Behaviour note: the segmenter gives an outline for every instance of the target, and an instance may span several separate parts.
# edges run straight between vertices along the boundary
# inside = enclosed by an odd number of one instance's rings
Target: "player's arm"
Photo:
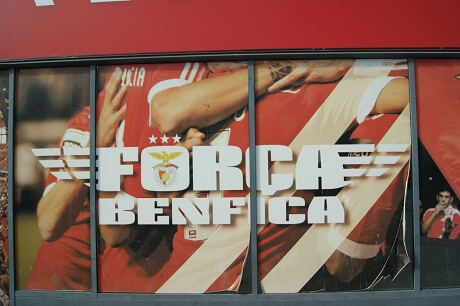
[[[54,241],[60,238],[67,229],[74,224],[75,220],[80,212],[87,197],[88,187],[80,180],[75,180],[71,181],[58,181],[40,200],[37,207],[38,227],[43,240],[50,241]]]
[[[199,128],[219,122],[248,104],[248,69],[243,69],[230,74],[190,83],[183,86],[166,89],[158,93],[152,98],[151,105],[151,110],[153,122],[166,134],[179,134],[191,127],[195,127]],[[279,69],[275,69],[273,65],[279,62],[275,62],[256,64],[255,88],[257,96],[266,93],[268,88],[278,77],[281,78],[286,75]],[[285,61],[284,66],[292,64]]]
[[[402,112],[409,102],[409,86],[407,78],[395,78],[390,81],[382,90],[379,95],[371,113],[374,114],[379,114],[398,113]]]
[[[104,239],[105,243],[112,247],[118,247],[129,244],[133,240],[136,235],[136,226],[128,225],[99,225],[99,229],[102,237]],[[98,198],[114,198],[117,196],[117,192],[101,192],[101,190],[98,194]]]
[[[71,181],[58,180],[52,188],[40,199],[37,209],[38,225],[40,233],[43,239],[47,241],[53,241],[59,239],[65,231],[73,225],[87,198],[88,188],[83,181],[75,178]],[[106,93],[103,106],[97,127],[97,147],[110,146],[114,142],[116,129],[124,116],[125,108],[119,108],[124,96],[126,92],[126,88],[120,88],[121,74],[118,72],[113,74],[108,83],[106,89]],[[69,168],[69,173],[72,175],[73,168]]]
[[[338,280],[342,282],[348,282],[355,278],[358,274],[362,272],[368,259],[362,259],[354,258],[344,254],[336,249],[327,261],[326,260],[325,266],[329,273],[333,276]]]
[[[343,77],[348,70],[353,64],[355,60],[349,59],[342,60],[315,60],[293,61],[295,64],[295,68],[285,77],[276,82],[267,89],[271,93],[275,92],[286,86],[293,84],[316,83],[332,82],[338,80]]]
[[[440,203],[438,203],[435,207],[434,211],[425,219],[424,217],[421,223],[421,233],[422,235],[426,235],[430,229],[434,221],[439,214],[444,211],[444,206]]]

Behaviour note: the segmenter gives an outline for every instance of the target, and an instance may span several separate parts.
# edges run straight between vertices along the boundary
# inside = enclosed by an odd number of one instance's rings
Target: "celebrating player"
[[[273,143],[289,145],[305,124],[314,118],[315,112],[320,109],[323,103],[339,84],[333,81],[341,78],[339,73],[323,80],[331,83],[300,86],[304,81],[308,81],[308,70],[303,70],[300,78],[295,62],[274,62],[259,64],[256,68],[256,79],[261,83],[256,83],[256,94],[259,98],[256,108],[256,119],[260,127],[271,126],[275,121],[283,124],[282,128],[276,132],[271,129],[258,129],[257,144],[269,144]],[[357,97],[349,102],[345,101],[338,105],[335,114],[329,113],[330,118],[323,120],[323,124],[342,124],[342,131],[338,128],[337,134],[323,133],[324,138],[330,138],[330,143],[334,143],[355,119],[362,122],[368,114],[384,112],[400,112],[408,104],[408,92],[407,79],[390,74],[395,72],[389,70],[376,77],[358,76],[359,81],[347,83],[348,88],[356,84],[366,84],[362,92],[367,99],[363,101]],[[199,86],[206,83],[202,82],[165,90],[153,98],[152,110],[155,121],[166,132],[179,132],[189,126],[203,127],[213,122],[205,121],[213,118],[212,108],[218,112],[221,120],[223,116],[220,101],[226,106],[227,96],[222,101],[211,89],[205,101],[213,101],[217,106],[203,104],[204,98],[182,104],[181,96],[186,96],[185,91],[192,88],[204,96],[205,87],[198,91]],[[212,245],[225,230],[221,228],[207,234],[209,238],[196,242],[192,252],[188,250],[194,239],[184,228],[177,233],[175,239],[177,243],[166,270],[174,271],[165,275],[166,283],[158,292],[183,291],[188,281],[184,276],[197,268],[189,270],[187,258],[201,254],[206,257],[206,245]],[[259,234],[259,269],[264,287],[264,278],[285,253],[289,251],[293,243],[308,230],[309,226],[298,226],[282,227],[269,223]],[[240,146],[243,150],[248,141],[234,138],[247,133],[247,128],[244,124],[244,120],[234,121],[230,120],[216,129],[207,126],[204,131],[214,133],[222,133],[224,128],[230,130],[231,135],[228,144]],[[239,254],[236,247],[234,253],[238,258],[222,274],[211,274],[209,284],[203,291],[223,290],[222,281],[231,279],[237,287],[238,280],[227,275],[245,259],[243,248]],[[292,86],[272,95],[260,95],[275,83],[292,74],[296,76],[291,78]],[[224,84],[208,79],[206,85],[219,87],[218,93],[223,90],[219,86]],[[232,85],[237,74],[235,73],[228,76],[225,83]],[[298,191],[295,195],[304,197],[308,201],[312,194]],[[241,103],[248,95],[244,91],[244,95],[231,97]],[[204,110],[196,116],[189,117],[193,110]],[[339,66],[337,70],[343,73],[349,69]],[[342,122],[336,116],[347,117],[346,121]],[[354,73],[359,75],[358,68],[357,64]],[[229,252],[222,252],[223,255],[232,256]],[[169,117],[168,110],[175,110]],[[233,233],[235,236],[237,227],[233,227]],[[349,91],[360,92],[353,88]],[[205,261],[197,263],[206,265]],[[284,87],[290,83],[279,85]],[[247,194],[246,189],[241,194]],[[300,83],[297,81],[304,76]],[[196,261],[189,260],[196,265]],[[273,87],[272,92],[278,88]],[[323,139],[319,142],[329,141]],[[179,107],[183,105],[185,110]]]
[[[37,211],[39,230],[43,240],[41,245],[30,276],[28,280],[27,289],[58,290],[91,290],[91,263],[90,242],[88,188],[84,181],[76,178],[72,180],[59,180],[49,173],[47,180],[45,190],[38,204]],[[97,100],[100,106],[97,127],[98,134],[97,147],[111,146],[115,139],[115,132],[125,113],[125,107],[120,108],[121,101],[126,93],[126,87],[118,87],[121,80],[121,71],[116,71],[107,83],[107,90],[104,99]],[[89,146],[90,111],[88,105],[69,121],[67,129],[60,143],[61,152],[67,148],[76,147],[84,148]],[[73,176],[74,169],[69,168],[68,173]],[[63,157],[68,160],[71,156]]]
[[[258,129],[257,144],[276,144],[291,145],[299,133],[303,134],[307,124],[332,125],[331,131],[321,130],[322,142],[333,144],[356,121],[362,122],[369,113],[399,112],[408,104],[407,79],[391,75],[396,62],[385,65],[378,73],[355,64],[350,78],[337,82],[349,69],[350,64],[345,62],[334,68],[325,69],[324,77],[320,78],[297,62],[281,62],[259,63],[256,67],[256,94],[259,98],[255,110],[259,126],[271,126],[275,121],[284,124],[279,131],[274,133],[273,129]],[[248,120],[245,114],[248,94],[247,85],[247,68],[222,67],[207,73],[198,63],[188,64],[177,70],[161,65],[151,68],[153,73],[164,69],[175,76],[167,78],[165,74],[156,81],[152,79],[148,84],[152,87],[148,94],[152,123],[160,128],[166,143],[169,135],[180,135],[190,127],[200,128],[206,135],[206,144],[229,145],[239,146],[243,151],[248,147]],[[147,286],[131,290],[167,292],[205,292],[237,289],[249,239],[249,227],[244,225],[246,210],[232,227],[220,226],[200,226],[189,224],[179,227],[174,239],[171,259],[159,270],[152,274]],[[290,251],[297,238],[305,234],[309,226],[292,226],[282,227],[269,223],[259,233],[259,267],[263,284],[272,267],[277,264],[283,255]],[[124,253],[130,255],[126,245],[133,242],[131,231],[122,226],[100,227],[104,237],[109,244],[119,250],[109,249],[112,253]],[[123,184],[123,191],[129,193],[132,198],[152,197],[152,193],[145,192],[138,181],[135,167],[134,177],[128,176]],[[140,149],[155,144],[159,131],[149,126],[144,128],[139,145]],[[302,197],[309,203],[313,193],[297,191],[294,195]],[[324,113],[326,120],[316,115],[331,105],[334,112]],[[207,269],[209,255],[220,259],[212,263],[216,268]],[[288,83],[281,83],[282,91],[273,85],[291,75]],[[249,190],[245,189],[230,195],[246,197]],[[101,275],[109,275],[116,270],[103,267]],[[119,284],[106,289],[115,291],[126,288]],[[201,192],[191,197],[214,196],[210,193]],[[104,256],[104,263],[110,262],[113,256]],[[131,258],[123,255],[127,262],[133,265]],[[132,129],[127,119],[125,129]],[[335,97],[336,91],[345,93]],[[275,94],[268,94],[269,87]],[[239,165],[240,170],[244,171],[244,165]],[[231,236],[235,243],[228,243]],[[341,101],[328,102],[332,98]],[[223,196],[229,196],[230,192],[224,192]],[[323,68],[328,66],[318,63]]]

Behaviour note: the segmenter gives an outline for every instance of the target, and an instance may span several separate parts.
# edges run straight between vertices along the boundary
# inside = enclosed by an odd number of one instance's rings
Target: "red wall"
[[[456,0],[347,0],[283,0],[132,0],[128,2],[92,3],[88,0],[54,0],[55,6],[36,7],[34,0],[1,0],[0,5],[0,61],[23,58],[74,56],[139,53],[184,52],[281,49],[364,48],[453,48],[460,49],[459,21],[460,1]]]

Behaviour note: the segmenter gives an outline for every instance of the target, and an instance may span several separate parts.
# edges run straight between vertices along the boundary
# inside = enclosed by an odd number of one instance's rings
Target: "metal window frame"
[[[302,305],[367,305],[371,303],[378,305],[386,305],[390,303],[397,305],[434,305],[442,297],[444,305],[457,305],[460,298],[460,288],[432,289],[420,289],[420,227],[418,201],[419,197],[417,120],[416,116],[415,58],[460,58],[460,50],[330,50],[290,52],[259,52],[196,54],[160,54],[133,56],[110,56],[103,58],[77,58],[35,59],[18,62],[0,62],[0,69],[9,69],[9,86],[8,157],[8,186],[9,231],[10,273],[10,295],[11,305],[48,305],[52,302],[67,305],[90,303],[97,305],[124,305],[128,302],[141,305],[151,301],[165,305],[188,302],[195,304],[213,305],[217,302],[225,305],[248,304],[269,304],[278,305],[286,302]],[[13,192],[14,180],[14,123],[15,79],[16,69],[27,68],[82,66],[90,66],[90,83],[91,131],[96,131],[95,109],[97,90],[97,65],[136,63],[156,63],[194,61],[216,61],[243,60],[248,62],[249,109],[250,119],[249,135],[250,139],[250,156],[251,184],[255,183],[255,116],[254,61],[261,60],[288,59],[331,59],[333,58],[399,58],[408,59],[409,67],[409,81],[412,139],[411,163],[416,166],[411,167],[412,182],[413,262],[413,290],[318,293],[278,294],[259,294],[257,286],[257,264],[256,205],[251,206],[251,239],[250,246],[251,258],[252,290],[250,294],[148,294],[126,293],[98,293],[97,274],[97,232],[95,200],[96,196],[94,166],[91,171],[90,212],[92,292],[15,290],[14,202]],[[95,166],[95,132],[91,132],[90,163]],[[255,193],[251,188],[250,199],[255,203]]]

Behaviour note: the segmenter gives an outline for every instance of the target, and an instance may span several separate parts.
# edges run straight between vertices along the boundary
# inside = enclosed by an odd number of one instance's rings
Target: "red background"
[[[342,48],[358,49],[375,48],[391,48],[404,49],[413,48],[434,49],[449,48],[460,49],[459,21],[460,1],[456,0],[437,1],[433,0],[316,0],[288,0],[284,1],[262,0],[134,0],[128,2],[92,3],[88,0],[54,0],[55,6],[36,7],[34,0],[1,0],[0,5],[0,61],[25,58],[151,53],[268,50]]]

